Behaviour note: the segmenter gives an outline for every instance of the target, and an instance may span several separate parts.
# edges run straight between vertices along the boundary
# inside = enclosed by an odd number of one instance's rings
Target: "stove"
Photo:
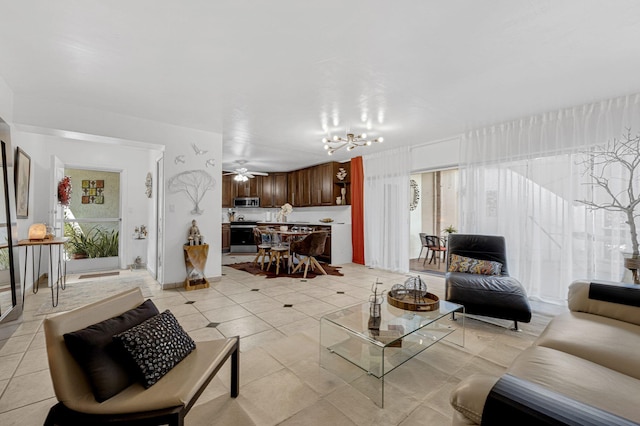
[[[232,253],[257,253],[257,247],[255,244],[253,234],[253,230],[257,225],[257,221],[234,221],[230,222],[231,240],[231,246],[230,248]]]

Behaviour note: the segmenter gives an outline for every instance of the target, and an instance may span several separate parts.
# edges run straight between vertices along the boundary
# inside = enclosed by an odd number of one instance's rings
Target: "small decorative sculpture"
[[[192,220],[192,224],[189,230],[188,241],[190,246],[191,245],[201,245],[203,242],[203,237],[200,233],[196,220]]]
[[[418,276],[409,277],[403,284],[397,284],[393,285],[387,296],[389,304],[404,310],[419,311],[431,311],[439,308],[439,297],[427,291],[427,284]]]
[[[381,321],[381,305],[383,300],[384,290],[379,293],[377,286],[382,283],[376,279],[376,282],[372,286],[371,290],[373,294],[369,297],[370,305],[370,315],[368,323],[368,328],[372,330],[379,330]]]

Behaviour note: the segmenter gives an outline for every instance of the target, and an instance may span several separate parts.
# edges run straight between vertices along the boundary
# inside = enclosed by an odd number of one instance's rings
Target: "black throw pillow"
[[[166,310],[160,314],[149,319],[139,325],[114,336],[114,340],[119,341],[128,352],[137,366],[143,377],[143,385],[148,388],[157,382],[190,353],[195,349],[195,343],[184,330],[170,311]]]
[[[152,317],[158,315],[159,311],[150,299],[138,306],[120,315],[92,325],[77,331],[64,334],[64,339],[67,347],[74,358],[81,366],[87,375],[95,398],[98,402],[103,402],[121,391],[133,383],[138,378],[136,367],[122,347],[113,340],[113,336],[139,324]]]

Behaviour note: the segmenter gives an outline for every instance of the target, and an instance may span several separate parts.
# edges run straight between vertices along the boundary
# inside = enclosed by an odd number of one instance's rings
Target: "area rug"
[[[245,271],[254,275],[262,275],[267,277],[265,278],[280,278],[284,277],[295,278],[302,278],[304,270],[302,269],[295,274],[291,274],[289,273],[281,267],[279,276],[275,274],[275,267],[273,266],[268,270],[261,270],[259,264],[254,265],[253,262],[245,262],[226,265],[235,269]],[[339,271],[340,267],[335,267],[321,262],[321,265],[328,275],[337,276],[345,276]],[[323,275],[318,271],[312,271],[310,268],[307,274],[307,279],[312,279],[319,275]]]
[[[67,311],[82,306],[98,301],[115,294],[137,287],[141,288],[142,293],[145,298],[151,297],[155,290],[147,283],[150,281],[137,277],[123,279],[111,279],[89,280],[67,283],[65,290],[59,289],[58,305],[53,308],[50,294],[52,289],[45,287],[41,287],[39,291],[48,293],[47,301],[42,304],[34,315],[44,315]]]

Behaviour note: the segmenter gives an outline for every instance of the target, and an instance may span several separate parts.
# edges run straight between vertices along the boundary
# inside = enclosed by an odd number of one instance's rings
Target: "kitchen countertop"
[[[344,222],[333,222],[327,223],[316,221],[317,222],[301,221],[289,221],[285,222],[269,221],[258,221],[257,223],[260,225],[293,226],[325,226],[340,225],[344,225]]]

